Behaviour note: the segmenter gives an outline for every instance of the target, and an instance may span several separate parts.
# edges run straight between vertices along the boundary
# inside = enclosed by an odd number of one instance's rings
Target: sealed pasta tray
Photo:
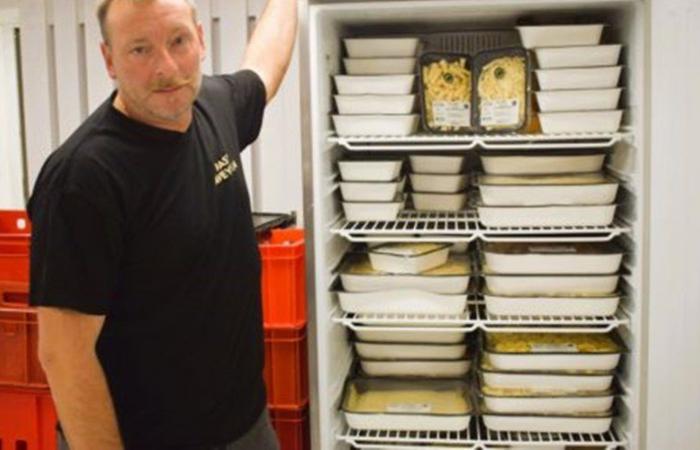
[[[472,77],[471,58],[465,54],[435,52],[423,53],[419,59],[420,75],[421,113],[423,128],[427,131],[438,133],[465,133],[473,130],[472,123]]]
[[[512,48],[481,52],[475,58],[473,64],[474,69],[473,86],[475,102],[473,120],[475,128],[483,132],[493,132],[520,131],[527,127],[529,119],[530,85],[530,58],[528,53],[524,48],[516,47]]]

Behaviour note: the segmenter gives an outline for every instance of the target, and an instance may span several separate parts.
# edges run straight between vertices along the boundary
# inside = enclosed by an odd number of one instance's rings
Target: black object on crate
[[[292,212],[288,214],[280,213],[269,213],[253,212],[253,223],[255,228],[256,234],[260,235],[265,233],[274,228],[287,228],[296,225],[296,213]]]

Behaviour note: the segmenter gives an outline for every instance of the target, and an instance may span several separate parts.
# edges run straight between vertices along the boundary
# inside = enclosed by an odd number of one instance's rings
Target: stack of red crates
[[[0,449],[51,450],[56,449],[56,415],[47,382],[37,357],[38,327],[36,310],[28,306],[29,254],[31,227],[25,211],[0,211]]]
[[[259,242],[262,264],[262,276],[261,285],[265,334],[265,369],[264,373],[268,396],[268,402],[273,426],[277,432],[282,450],[306,450],[310,449],[309,438],[307,339],[306,334],[305,250],[304,233],[303,229],[289,228],[287,229],[273,229],[262,237]]]

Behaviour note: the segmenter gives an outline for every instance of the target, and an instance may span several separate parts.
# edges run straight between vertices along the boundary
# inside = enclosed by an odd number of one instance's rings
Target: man
[[[108,72],[118,89],[48,158],[37,180],[28,208],[33,223],[30,301],[39,308],[39,356],[49,381],[61,425],[71,450],[244,449],[266,450],[278,448],[267,414],[263,379],[263,345],[259,286],[260,266],[249,202],[239,153],[258,136],[265,104],[275,95],[289,63],[296,31],[296,0],[269,0],[248,46],[241,71],[231,75],[210,77],[200,74],[200,63],[205,54],[202,28],[191,0],[102,0],[98,12],[104,40],[101,47]]]

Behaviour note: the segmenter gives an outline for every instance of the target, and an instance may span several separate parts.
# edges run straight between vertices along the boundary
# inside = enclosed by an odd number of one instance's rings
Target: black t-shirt
[[[260,297],[260,264],[250,205],[239,153],[258,136],[265,104],[265,86],[255,73],[246,69],[232,75],[203,77],[201,90],[193,108],[193,122],[185,133],[163,130],[129,119],[111,106],[115,94],[97,109],[63,145],[49,156],[41,171],[27,209],[33,222],[30,301],[32,305],[64,307],[90,314],[107,315],[96,348],[110,389],[123,439],[128,450],[197,448],[229,442],[247,431],[262,412],[266,401],[262,374],[264,354]]]

